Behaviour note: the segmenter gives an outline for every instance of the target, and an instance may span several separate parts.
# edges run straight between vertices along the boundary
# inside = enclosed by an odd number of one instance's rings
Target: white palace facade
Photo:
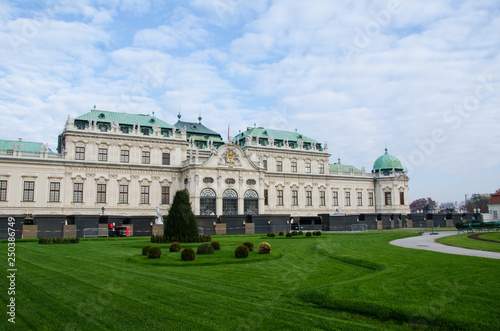
[[[195,215],[231,215],[288,214],[292,217],[339,213],[345,214],[378,213],[409,214],[408,178],[399,160],[387,153],[377,159],[372,170],[368,172],[338,162],[331,164],[327,146],[298,133],[252,126],[226,143],[220,135],[204,126],[201,122],[182,122],[180,114],[178,123],[171,125],[152,115],[127,114],[93,109],[82,116],[68,119],[59,138],[57,152],[50,150],[46,144],[11,140],[0,140],[0,214],[49,215],[112,215],[130,216],[155,215],[158,205],[166,214],[176,190],[187,189]]]

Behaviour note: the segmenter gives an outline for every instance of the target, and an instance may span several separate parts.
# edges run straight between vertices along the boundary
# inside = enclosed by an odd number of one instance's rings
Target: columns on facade
[[[242,191],[241,194],[238,195],[238,214],[244,214],[244,194]]]
[[[218,215],[222,215],[223,213],[223,201],[222,192],[221,194],[217,194],[216,199],[216,214]]]

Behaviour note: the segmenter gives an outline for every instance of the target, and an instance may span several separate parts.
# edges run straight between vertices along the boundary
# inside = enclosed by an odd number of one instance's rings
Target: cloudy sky
[[[321,142],[328,141],[331,163],[340,157],[343,163],[370,170],[387,145],[390,153],[400,159],[410,172],[410,200],[429,196],[440,202],[463,200],[464,194],[493,192],[500,187],[500,8],[498,0],[440,1],[392,0],[371,1],[297,0],[218,0],[162,1],[150,0],[73,1],[65,0],[33,1],[0,1],[0,139],[23,139],[27,141],[47,142],[53,150],[68,115],[77,116],[87,112],[96,105],[98,109],[132,113],[152,113],[173,125],[180,109],[183,120],[195,121],[201,111],[204,124],[225,136],[229,124],[232,136],[252,125],[300,132]]]

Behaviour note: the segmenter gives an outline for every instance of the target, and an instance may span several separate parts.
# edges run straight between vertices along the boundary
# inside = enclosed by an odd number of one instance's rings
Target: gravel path
[[[434,241],[438,238],[458,234],[454,231],[442,231],[435,235],[430,235],[429,231],[420,236],[412,237],[394,240],[389,243],[393,245],[407,248],[428,250],[438,252],[450,254],[463,255],[481,257],[496,259],[500,259],[500,253],[496,252],[483,251],[451,246],[437,243]]]

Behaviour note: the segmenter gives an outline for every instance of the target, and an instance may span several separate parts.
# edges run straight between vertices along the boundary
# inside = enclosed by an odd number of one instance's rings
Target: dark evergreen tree
[[[164,229],[165,238],[169,241],[186,242],[199,242],[199,238],[197,221],[192,210],[186,190],[181,190],[176,192],[165,222]]]

